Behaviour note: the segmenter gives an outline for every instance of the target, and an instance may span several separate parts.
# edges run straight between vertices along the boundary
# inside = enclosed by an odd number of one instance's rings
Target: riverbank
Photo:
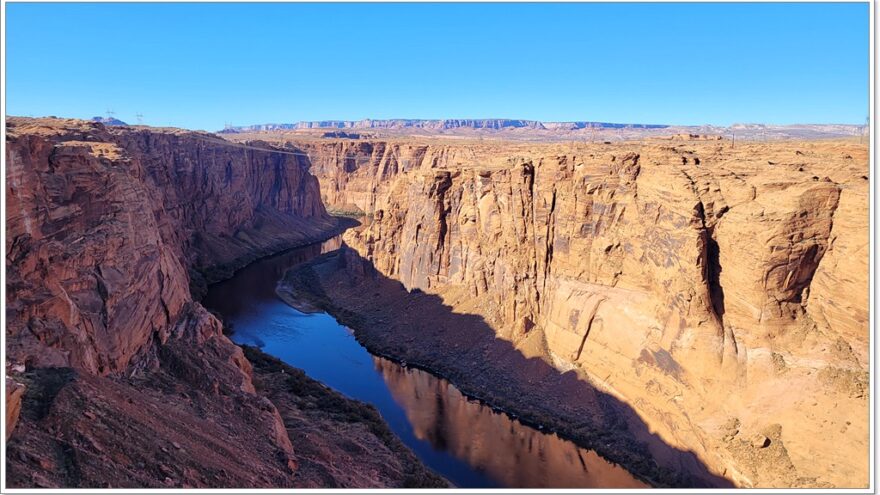
[[[425,370],[450,381],[464,393],[539,429],[552,431],[626,468],[641,480],[654,486],[731,486],[729,481],[712,473],[690,453],[672,448],[653,435],[628,406],[579,379],[574,372],[560,373],[539,359],[527,357],[504,341],[496,338],[493,330],[479,316],[454,313],[435,296],[416,290],[409,292],[398,282],[382,276],[353,250],[344,247],[338,251],[326,254],[289,271],[277,288],[286,301],[295,305],[304,303],[326,311],[354,330],[356,338],[372,353]]]
[[[252,263],[229,280],[212,286],[203,303],[225,320],[224,326],[232,329],[229,338],[241,346],[256,346],[263,353],[303,371],[308,377],[345,396],[376,408],[383,424],[428,468],[456,486],[470,488],[639,488],[646,487],[619,466],[611,464],[589,451],[550,433],[522,424],[480,402],[468,399],[449,382],[425,371],[407,367],[372,354],[355,339],[351,330],[323,311],[307,314],[293,308],[299,304],[278,298],[277,283],[290,268],[342,247],[342,239],[336,237],[318,245],[310,245]],[[309,456],[313,450],[335,452],[324,445],[340,446],[343,453],[363,451],[357,434],[337,440],[336,432],[347,430],[344,425],[323,422],[333,411],[320,410],[315,418],[304,419],[301,413],[294,414],[294,420],[312,438],[291,432],[293,443],[304,443]],[[340,463],[334,460],[328,464],[321,461],[327,455],[315,455],[320,474]],[[288,416],[283,405],[291,397],[269,397],[279,405],[279,416]],[[330,431],[330,440],[323,439],[324,431]]]
[[[295,486],[307,488],[449,488],[448,482],[425,467],[418,459],[393,433],[374,406],[348,398],[306,375],[302,370],[292,367],[254,347],[241,346],[247,358],[253,366],[253,381],[257,393],[271,401],[277,407],[294,448],[298,467],[295,477]]]
[[[207,266],[197,266],[190,270],[190,291],[194,300],[199,301],[204,297],[210,285],[224,281],[232,277],[240,270],[256,261],[306,246],[320,243],[341,234],[351,228],[361,225],[360,221],[352,216],[331,216],[332,222],[323,222],[318,225],[288,225],[282,231],[261,232],[262,239],[256,243],[252,233],[239,233],[234,242],[245,247],[236,248],[231,261],[211,264]],[[274,242],[267,240],[274,238]]]
[[[347,397],[305,374],[303,370],[290,366],[255,347],[239,345],[250,366],[250,373],[256,395],[276,408],[294,450],[293,458],[296,466],[292,487],[305,488],[447,488],[449,482],[428,469],[394,434],[374,406]],[[235,331],[228,311],[232,307],[243,309],[259,305],[252,298],[257,295],[275,297],[274,286],[289,266],[309,260],[323,252],[340,247],[339,234],[360,223],[356,219],[336,217],[337,225],[331,230],[325,230],[317,238],[287,246],[224,274],[223,279],[213,284],[201,302],[208,308],[223,306],[227,311],[212,311],[222,322],[227,337]]]

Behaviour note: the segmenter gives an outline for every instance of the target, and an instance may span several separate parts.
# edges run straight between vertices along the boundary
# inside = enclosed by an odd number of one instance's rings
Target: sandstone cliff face
[[[75,121],[43,123],[12,118],[7,149],[7,257],[9,294],[8,355],[11,361],[36,366],[69,366],[100,374],[125,370],[139,350],[152,340],[164,342],[189,299],[190,271],[197,287],[217,274],[210,268],[234,268],[264,254],[317,237],[335,226],[320,202],[317,181],[309,175],[301,157],[230,145],[205,135],[175,131],[160,132],[124,129],[109,130],[100,124]]]
[[[320,141],[297,143],[297,147],[309,156],[312,173],[319,177],[321,196],[326,207],[332,211],[357,214],[374,211],[376,202],[387,193],[399,174],[424,167],[444,168],[457,166],[474,157],[465,149],[446,146],[431,146],[415,143],[355,142],[349,141],[335,142]]]
[[[11,118],[7,122],[7,371],[19,384],[8,391],[7,432],[15,431],[8,445],[10,486],[290,486],[296,465],[287,431],[274,404],[254,394],[250,366],[242,351],[223,335],[221,323],[193,300],[190,292],[261,255],[323,237],[338,226],[321,205],[317,182],[299,156],[227,143],[210,136],[176,130],[112,129],[97,123],[72,120]],[[206,418],[227,428],[212,430],[199,425]],[[239,456],[214,454],[241,448],[248,452]],[[248,470],[233,467],[233,458],[248,462]],[[55,461],[53,452],[63,452],[62,461]]]
[[[325,201],[330,206],[349,202],[373,217],[370,226],[346,235],[346,241],[385,274],[409,287],[440,295],[456,311],[483,315],[498,335],[527,352],[539,352],[560,370],[575,369],[586,379],[634,406],[670,445],[695,452],[710,468],[744,486],[863,486],[867,483],[868,193],[866,148],[853,143],[795,143],[731,145],[724,142],[690,142],[674,146],[623,144],[609,146],[569,145],[500,148],[495,145],[459,145],[344,141],[321,145],[298,143],[312,152]],[[754,433],[772,437],[773,450],[752,449],[743,439]],[[790,470],[769,469],[770,459],[784,459]]]
[[[7,443],[7,486],[22,488],[76,487],[80,488],[143,487],[292,486],[297,465],[294,450],[277,409],[269,400],[254,393],[250,365],[241,350],[222,335],[219,321],[196,303],[187,303],[175,325],[169,329],[167,341],[150,349],[155,365],[138,369],[133,367],[124,374],[95,375],[84,370],[66,367],[33,367],[15,376],[28,387],[21,403],[21,420]]]
[[[372,223],[345,240],[388,277],[438,297],[457,313],[474,315],[519,352],[587,382],[630,405],[667,445],[693,453],[709,468],[743,486],[865,486],[868,478],[868,280],[867,149],[852,143],[787,143],[736,145],[714,142],[596,145],[453,144],[434,141],[307,141],[283,153],[259,143],[233,144],[209,135],[172,130],[108,129],[98,123],[11,118],[7,146],[7,365],[18,385],[9,389],[7,425],[14,425],[9,471],[14,486],[184,486],[286,486],[296,465],[286,421],[297,416],[254,394],[251,365],[222,333],[219,321],[191,300],[210,282],[259,256],[315,238],[336,227],[323,208],[369,214]],[[442,363],[445,328],[432,329],[432,362]],[[256,472],[235,468],[231,451],[246,450],[246,464],[262,466]],[[514,370],[518,385],[532,384],[531,368]],[[469,366],[494,366],[510,357],[504,352]],[[481,356],[449,341],[448,355]],[[136,456],[119,451],[120,438],[136,443]],[[201,431],[206,418],[225,427]],[[407,346],[418,347],[417,335],[407,335]],[[539,382],[557,388],[554,376]]]

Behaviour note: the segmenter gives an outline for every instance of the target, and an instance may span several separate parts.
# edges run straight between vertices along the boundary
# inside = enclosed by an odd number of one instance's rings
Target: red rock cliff
[[[228,143],[209,135],[175,130],[117,128],[110,130],[97,122],[9,119],[7,162],[7,275],[8,305],[7,348],[9,361],[34,366],[70,366],[99,374],[122,371],[150,341],[164,342],[190,299],[190,285],[199,288],[222,273],[270,252],[318,238],[336,226],[321,204],[317,182],[300,156]]]
[[[327,237],[339,231],[344,223],[327,214],[321,202],[318,183],[301,154],[260,144],[240,145],[206,134],[172,129],[114,128],[79,120],[11,118],[7,120],[7,308],[6,483],[15,488],[198,487],[305,487],[446,486],[446,481],[430,472],[396,439],[370,408],[341,396],[301,374],[279,369],[256,349],[248,350],[259,366],[255,367],[223,333],[221,322],[195,300],[207,284],[264,255]],[[340,420],[332,411],[309,402],[314,421],[301,422],[302,386],[334,406],[366,411],[365,421]],[[302,430],[322,430],[322,445],[349,445],[351,428],[359,428],[360,453],[325,451]],[[274,388],[267,386],[267,376],[273,376]]]

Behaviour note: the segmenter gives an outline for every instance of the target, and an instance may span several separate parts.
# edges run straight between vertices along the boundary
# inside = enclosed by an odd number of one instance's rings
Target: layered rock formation
[[[456,313],[480,315],[496,333],[526,356],[539,356],[561,372],[574,370],[582,380],[628,404],[670,447],[693,452],[708,469],[742,486],[866,486],[868,478],[868,279],[867,148],[855,142],[786,142],[767,144],[691,141],[683,143],[521,146],[408,142],[297,142],[310,152],[327,207],[358,208],[372,217],[369,227],[346,235],[346,242],[384,276],[438,297]],[[419,338],[408,333],[396,340],[393,328],[382,335],[393,344],[376,343],[384,351],[422,357],[444,374],[460,372],[460,351],[420,350]],[[340,300],[349,290],[330,285],[344,281],[325,272],[322,286],[338,310],[369,311],[357,302]],[[459,328],[422,330],[461,338]],[[546,390],[547,401],[555,400],[557,391]],[[499,367],[498,360],[477,365]]]
[[[868,483],[868,213],[867,148],[854,141],[755,143],[697,140],[608,144],[453,143],[432,139],[298,141],[283,148],[257,142],[232,143],[208,134],[166,129],[112,127],[83,121],[11,118],[7,122],[7,433],[7,477],[11,486],[343,486],[443,484],[425,472],[366,413],[366,427],[333,413],[356,406],[307,381],[311,399],[285,393],[294,385],[279,364],[252,354],[261,364],[256,373],[246,356],[222,334],[222,324],[196,302],[206,286],[260,256],[324,237],[340,226],[325,210],[368,215],[369,225],[344,237],[351,249],[329,256],[299,277],[314,302],[342,315],[370,347],[441,372],[463,389],[577,440],[649,481],[662,484],[863,487]],[[335,455],[339,430],[356,435],[362,451],[381,451],[386,463]],[[324,439],[299,448],[318,423]],[[314,410],[319,403],[335,404],[333,411]]]
[[[325,238],[344,226],[322,206],[317,182],[302,155],[265,146],[240,146],[209,135],[172,129],[108,128],[100,123],[74,120],[9,118],[7,122],[7,289],[6,366],[14,386],[7,386],[8,478],[11,487],[185,486],[308,486],[309,481],[295,475],[298,462],[285,422],[272,402],[255,392],[251,366],[240,349],[223,336],[221,323],[196,302],[205,286],[258,257]]]
[[[39,366],[70,366],[99,374],[122,371],[149,341],[167,341],[169,329],[178,321],[189,298],[190,274],[196,287],[257,257],[320,237],[337,225],[322,207],[316,179],[307,173],[307,164],[300,156],[230,145],[207,135],[177,131],[111,130],[96,122],[11,120],[7,154],[7,240],[8,289],[10,294],[7,348],[11,362]]]

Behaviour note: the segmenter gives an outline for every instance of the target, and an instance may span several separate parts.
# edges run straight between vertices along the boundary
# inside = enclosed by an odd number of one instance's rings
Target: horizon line
[[[681,124],[626,122],[616,122],[609,120],[548,120],[500,117],[458,117],[436,118],[368,118],[355,119],[339,119],[335,118],[323,119],[303,119],[284,122],[274,121],[265,121],[260,123],[244,124],[229,124],[225,127],[220,127],[219,130],[266,125],[294,125],[304,123],[339,122],[354,123],[369,121],[433,121],[437,122],[463,120],[477,121],[496,120],[531,122],[543,124],[565,124],[588,123],[619,125],[677,127],[709,127],[728,128],[740,125],[745,126],[749,125],[789,127],[794,126],[838,126],[861,127],[869,126],[870,122],[860,123],[828,122],[803,122],[785,123],[763,122],[736,122],[729,124],[715,124],[711,123],[693,124]],[[54,115],[37,116],[33,115],[17,115],[7,114],[4,118],[30,118],[35,119],[44,118],[71,119],[89,121],[108,118],[101,115],[94,115],[90,117],[69,117]],[[184,127],[171,124],[133,124],[115,115],[113,118],[132,126],[139,125],[154,127],[174,127],[182,129],[198,130],[192,127]]]

